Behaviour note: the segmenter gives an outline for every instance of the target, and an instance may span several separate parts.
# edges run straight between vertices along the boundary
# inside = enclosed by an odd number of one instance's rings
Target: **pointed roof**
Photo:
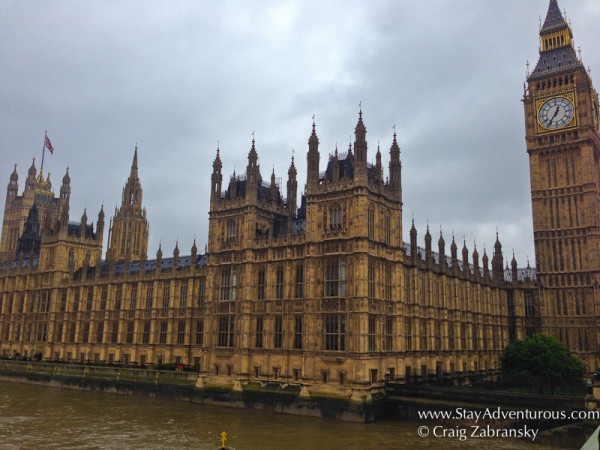
[[[70,178],[69,171],[69,167],[67,167],[66,170],[66,172],[62,180],[63,185],[70,184]]]
[[[362,116],[362,110],[360,107],[359,112],[359,118],[357,124],[355,128],[355,133],[362,132],[362,133],[366,133],[366,128],[363,121]]]
[[[253,135],[251,148],[249,152],[248,159],[250,160],[257,161],[258,157],[255,145],[255,140],[254,133],[253,131]]]
[[[35,158],[33,158],[32,164],[29,169],[28,172],[29,177],[35,177],[37,173],[37,170],[35,164]]]
[[[313,114],[312,131],[308,141],[310,147],[310,144],[318,144],[319,142],[316,132],[316,127],[314,115]]]
[[[131,168],[130,177],[131,178],[138,178],[138,148],[136,143],[135,147],[133,159]]]
[[[14,169],[10,176],[10,180],[12,181],[16,181],[18,180],[17,165],[16,163],[14,166]]]
[[[573,47],[572,40],[573,35],[558,6],[557,0],[550,0],[548,11],[545,21],[540,31],[540,52],[539,59],[535,67],[528,80],[532,81],[546,77],[549,74],[556,75],[565,72],[571,71],[576,68],[583,67]]]
[[[568,26],[559,8],[557,0],[550,0],[548,11],[543,25],[540,31],[540,34],[544,34],[550,30],[555,31],[556,28],[562,26]]]

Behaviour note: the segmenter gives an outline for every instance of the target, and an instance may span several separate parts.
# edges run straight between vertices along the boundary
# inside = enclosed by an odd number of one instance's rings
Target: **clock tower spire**
[[[600,299],[597,288],[600,282],[600,175],[600,144],[598,98],[590,77],[573,47],[573,35],[559,8],[557,0],[550,0],[546,18],[540,30],[540,50],[539,59],[533,71],[528,76],[524,99],[527,151],[529,155],[534,236],[538,281],[540,285],[542,332],[554,335],[585,361],[589,371],[598,365],[598,345],[600,340]]]

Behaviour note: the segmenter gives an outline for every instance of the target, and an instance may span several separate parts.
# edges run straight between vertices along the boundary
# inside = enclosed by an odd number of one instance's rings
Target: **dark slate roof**
[[[19,261],[17,260],[13,260],[15,261],[5,262],[0,265],[0,269],[4,270],[9,269],[13,269],[19,267]],[[30,265],[30,261],[28,256],[24,254],[23,260],[22,261],[20,266],[24,268],[29,266]],[[32,263],[33,267],[37,267],[39,264],[39,256],[35,256],[32,261]]]
[[[247,189],[247,184],[245,176],[240,176],[235,178],[233,182],[236,186],[237,196],[241,197],[245,197]],[[270,183],[262,182],[257,188],[257,198],[260,200],[266,200],[270,199]],[[228,188],[222,196],[222,198],[231,199],[234,193],[230,192],[231,182],[228,187]],[[277,187],[277,203],[283,203],[283,199],[278,186]]]
[[[81,237],[81,227],[80,223],[76,222],[69,222],[68,225],[67,232],[69,236],[74,236]],[[93,224],[89,224],[85,226],[85,237],[87,238],[91,237],[95,237],[95,233],[93,231]]]
[[[292,234],[295,234],[302,233],[306,231],[306,220],[304,219],[296,219],[291,222],[292,229]]]
[[[518,281],[532,280],[535,281],[536,279],[536,270],[528,266],[527,268],[517,268],[517,277]],[[512,272],[510,268],[505,268],[504,273],[504,278],[506,282],[512,282]]]
[[[563,47],[557,48],[541,53],[537,64],[534,70],[530,75],[529,80],[534,80],[545,77],[547,74],[557,75],[563,72],[571,71],[573,69],[577,67],[582,67],[582,65],[579,61],[571,44]]]
[[[550,29],[556,28],[563,25],[567,25],[565,21],[558,5],[557,0],[551,0],[549,6],[546,18],[542,27],[541,31],[542,33]]]
[[[354,156],[351,152],[348,156],[348,154],[343,153],[338,155],[339,169],[340,177],[345,178],[354,179],[354,169],[355,165]],[[320,175],[321,180],[327,179],[329,181],[333,181],[333,166],[334,160],[333,156],[330,158],[325,172]]]
[[[178,270],[190,267],[191,261],[192,260],[191,256],[180,256],[179,259]],[[157,260],[150,260],[145,262],[143,269],[145,273],[152,272],[157,268]],[[129,266],[129,274],[134,274],[140,272],[141,266],[141,261],[132,261]],[[162,259],[161,270],[173,269],[173,258]],[[196,267],[202,267],[206,265],[207,259],[207,254],[196,256]],[[124,275],[125,262],[121,261],[115,264],[115,271],[117,275]],[[101,275],[104,276],[108,275],[109,269],[109,264],[107,261],[103,261],[100,266]],[[81,279],[81,274],[83,269],[79,269],[74,274],[74,279]],[[94,275],[96,268],[90,267],[87,274],[88,278]]]
[[[417,252],[420,258],[424,261],[426,252],[425,248],[417,247]],[[410,243],[405,242],[404,245],[405,254],[410,257],[411,255]],[[439,265],[440,257],[439,253],[432,251],[432,256],[435,263]],[[446,255],[446,262],[448,266],[452,266],[452,260],[451,256]],[[464,265],[462,259],[458,259],[458,268],[462,271]],[[472,264],[469,264],[469,272],[473,274],[473,268]],[[483,268],[479,266],[479,271],[481,276],[483,276]]]

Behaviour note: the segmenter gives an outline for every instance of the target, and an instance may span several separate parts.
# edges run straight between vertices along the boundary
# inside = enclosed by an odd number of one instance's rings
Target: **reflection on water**
[[[135,396],[129,397],[91,392],[84,392],[4,382],[0,382],[0,448],[5,449],[165,449],[214,450],[220,446],[220,432],[228,431],[228,445],[237,450],[362,449],[479,449],[483,448],[545,450],[565,447],[551,447],[514,439],[471,439],[462,442],[457,439],[419,438],[416,430],[423,424],[416,421],[384,421],[372,424],[357,424],[278,414],[264,411],[253,411],[193,404],[187,402]]]

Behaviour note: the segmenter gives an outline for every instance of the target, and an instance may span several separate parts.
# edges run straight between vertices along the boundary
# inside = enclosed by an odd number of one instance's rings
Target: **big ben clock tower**
[[[599,364],[600,325],[600,147],[598,94],[593,87],[591,78],[574,49],[572,31],[562,15],[556,0],[550,0],[547,16],[540,30],[540,56],[534,70],[528,77],[524,100],[527,150],[529,154],[534,235],[538,281],[540,285],[542,332],[554,335],[585,361],[589,371]]]

